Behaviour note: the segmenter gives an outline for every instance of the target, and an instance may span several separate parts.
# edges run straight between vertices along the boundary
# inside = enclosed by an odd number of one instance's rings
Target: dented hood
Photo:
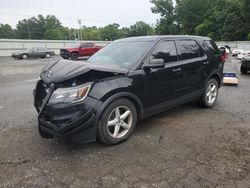
[[[128,73],[128,70],[118,67],[111,65],[104,66],[96,65],[92,63],[83,62],[79,61],[59,60],[58,61],[49,63],[49,64],[44,67],[40,75],[41,79],[47,84],[58,83],[68,80],[86,73],[92,70],[103,72],[126,74]]]

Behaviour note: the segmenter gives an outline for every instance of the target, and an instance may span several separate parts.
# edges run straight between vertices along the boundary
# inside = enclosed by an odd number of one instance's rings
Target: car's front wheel
[[[122,142],[128,139],[131,134],[132,133],[137,121],[137,114],[136,109],[133,103],[127,99],[122,98],[112,102],[104,111],[100,120],[98,124],[98,136],[99,140],[106,144],[112,145],[121,143]]]
[[[48,52],[46,55],[46,58],[50,58],[51,56],[50,52],[49,54]]]
[[[199,101],[201,105],[207,108],[210,108],[214,106],[217,100],[218,96],[219,87],[218,86],[218,81],[215,79],[213,78],[211,79],[207,82],[205,90]]]
[[[22,59],[27,59],[28,57],[28,55],[27,54],[23,54],[22,57]]]
[[[73,60],[77,60],[79,56],[78,53],[74,52],[73,54],[72,52],[71,59]]]

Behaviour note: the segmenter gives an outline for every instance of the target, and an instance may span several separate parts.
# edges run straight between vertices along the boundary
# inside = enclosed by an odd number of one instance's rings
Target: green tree
[[[204,21],[204,19],[208,17],[210,13],[210,5],[209,0],[183,0],[179,1],[176,7],[176,18],[178,18],[178,21],[181,26],[182,33],[185,34],[195,34],[195,29],[198,25]]]
[[[100,35],[102,40],[108,40],[112,41],[118,39],[122,37],[122,33],[120,29],[119,31],[119,27],[120,25],[115,23],[114,24],[110,24],[102,28],[100,28]]]
[[[32,17],[28,19],[24,19],[18,22],[17,27],[16,25],[17,31],[16,31],[18,39],[19,38],[28,39],[45,39],[45,36],[44,36],[47,30],[56,29],[61,29],[62,27],[61,23],[60,22],[55,16],[51,15],[44,17],[41,15],[36,16],[38,17]]]
[[[137,21],[134,25],[130,26],[129,36],[139,36],[152,35],[154,34],[154,30],[150,25],[145,23],[146,22],[140,21],[138,23]]]
[[[248,30],[250,31],[250,0],[241,0],[241,6],[242,14]]]
[[[240,7],[240,3],[237,1],[217,0],[213,0],[215,1],[211,2],[213,5],[211,9],[211,12],[207,19],[206,19],[195,28],[195,34],[206,36],[208,36],[214,39],[215,40],[245,40],[247,35],[247,31],[246,29],[244,20],[241,14]],[[227,6],[224,5],[226,4]]]
[[[88,27],[84,26],[82,30],[83,38],[85,40],[101,40],[100,30],[96,27],[95,26],[91,27]]]
[[[64,36],[61,30],[59,29],[47,29],[44,34],[44,38],[43,36],[44,39],[53,40],[63,40],[64,38]]]
[[[247,37],[247,41],[248,39],[250,42],[250,31]]]
[[[152,12],[156,14],[160,14],[161,18],[157,21],[157,23],[155,31],[156,34],[177,34],[180,32],[180,28],[178,20],[175,14],[175,8],[172,0],[150,0],[151,3],[155,6],[151,8]]]
[[[7,24],[0,24],[0,38],[11,39],[15,37],[15,33],[11,26]]]

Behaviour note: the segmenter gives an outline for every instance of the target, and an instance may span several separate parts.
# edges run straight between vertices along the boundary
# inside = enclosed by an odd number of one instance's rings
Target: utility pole
[[[74,38],[76,41],[76,29],[74,27]]]
[[[78,19],[77,21],[79,25],[78,36],[81,42],[82,38],[81,25],[82,21],[81,23],[81,19]]]

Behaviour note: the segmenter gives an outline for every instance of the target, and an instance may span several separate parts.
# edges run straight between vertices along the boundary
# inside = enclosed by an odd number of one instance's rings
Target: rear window
[[[180,40],[179,43],[179,49],[180,59],[182,60],[191,59],[195,58],[200,57],[200,48],[197,43],[196,41],[192,40]]]

